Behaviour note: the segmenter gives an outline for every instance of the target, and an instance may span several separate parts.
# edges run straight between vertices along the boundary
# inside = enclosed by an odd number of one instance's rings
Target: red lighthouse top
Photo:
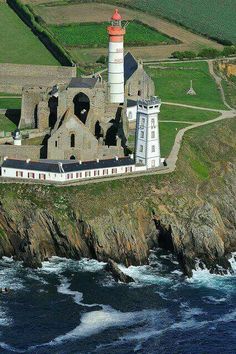
[[[115,21],[121,21],[122,19],[121,15],[119,14],[119,10],[117,9],[115,9],[115,11],[111,19]]]

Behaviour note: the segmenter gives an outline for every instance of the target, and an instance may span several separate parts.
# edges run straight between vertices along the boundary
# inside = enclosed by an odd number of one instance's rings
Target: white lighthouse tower
[[[122,18],[119,13],[117,8],[111,19],[111,25],[107,27],[107,29],[109,36],[109,45],[108,68],[108,73],[109,95],[109,99],[111,103],[124,103],[124,47],[123,43],[124,43],[125,28],[122,27]]]
[[[161,159],[160,152],[159,126],[158,121],[158,115],[160,111],[161,100],[156,96],[149,99],[145,99],[137,101],[137,109],[136,132],[136,149],[135,160],[136,164],[141,164],[146,165],[147,169],[159,167]]]

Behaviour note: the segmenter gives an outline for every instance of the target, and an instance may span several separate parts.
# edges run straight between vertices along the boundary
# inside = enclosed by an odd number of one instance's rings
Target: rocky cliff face
[[[236,127],[235,121],[225,123],[218,123],[208,129],[193,131],[186,136],[178,164],[177,172],[171,175],[141,177],[130,179],[77,187],[57,187],[36,185],[6,184],[0,186],[0,256],[13,256],[19,260],[23,260],[26,266],[39,267],[42,261],[54,255],[77,259],[85,256],[105,261],[109,258],[127,265],[137,265],[147,263],[150,248],[161,247],[175,253],[185,273],[190,276],[197,262],[205,265],[213,272],[223,273],[230,268],[228,257],[232,251],[236,251],[236,163],[235,159],[236,145],[235,139]]]

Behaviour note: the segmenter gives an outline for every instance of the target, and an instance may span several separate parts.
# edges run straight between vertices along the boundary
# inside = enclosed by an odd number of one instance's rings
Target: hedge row
[[[13,9],[22,20],[26,24],[45,46],[63,66],[75,66],[69,54],[59,43],[52,35],[48,30],[41,26],[37,21],[36,17],[31,10],[27,5],[22,4],[20,0],[6,0],[8,5]]]
[[[197,53],[190,51],[185,51],[181,52],[179,51],[173,52],[171,56],[174,58],[181,60],[186,59],[203,58],[212,59],[220,57],[227,57],[232,55],[236,55],[236,46],[226,46],[222,51],[212,48],[206,48],[202,49],[199,53]]]

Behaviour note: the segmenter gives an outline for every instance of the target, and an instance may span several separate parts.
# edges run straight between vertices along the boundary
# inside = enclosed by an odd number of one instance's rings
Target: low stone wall
[[[21,146],[9,145],[5,144],[7,145],[0,145],[0,159],[3,160],[3,158],[7,156],[8,158],[15,159],[27,159],[38,160],[40,157],[40,153],[42,146],[37,146],[25,145]]]
[[[22,88],[26,86],[41,86],[45,87],[54,85],[60,83],[68,83],[72,77],[76,77],[76,67],[52,66],[37,65],[33,65],[13,64],[4,63],[0,65],[0,92],[22,94]]]

